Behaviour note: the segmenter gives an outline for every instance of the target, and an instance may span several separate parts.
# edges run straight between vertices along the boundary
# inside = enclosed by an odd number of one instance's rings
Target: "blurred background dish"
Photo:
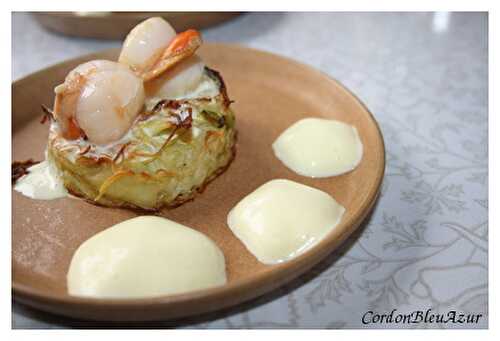
[[[231,19],[241,14],[238,12],[35,12],[33,14],[39,24],[49,30],[66,35],[89,38],[108,39],[123,39],[131,29],[140,22],[152,16],[160,16],[166,19],[174,27],[176,31],[182,31],[190,28],[194,28],[199,30],[219,24]]]

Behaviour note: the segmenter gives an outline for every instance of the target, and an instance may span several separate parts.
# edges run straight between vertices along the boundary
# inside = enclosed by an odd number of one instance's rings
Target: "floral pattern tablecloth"
[[[254,13],[244,15],[230,22],[203,32],[206,41],[234,42],[284,55],[308,64],[338,79],[360,97],[374,114],[380,124],[385,140],[387,155],[386,172],[380,199],[370,219],[343,247],[309,272],[283,288],[258,299],[226,311],[187,320],[150,324],[149,327],[220,328],[486,328],[488,324],[488,77],[487,13]],[[55,62],[103,48],[119,46],[119,42],[107,42],[63,37],[43,31],[28,14],[13,14],[13,80]],[[476,323],[382,323],[372,316],[391,313],[395,309],[394,316],[420,311],[448,315],[453,311],[460,313],[481,315]],[[62,319],[13,303],[13,328],[52,328],[93,325],[88,323]]]

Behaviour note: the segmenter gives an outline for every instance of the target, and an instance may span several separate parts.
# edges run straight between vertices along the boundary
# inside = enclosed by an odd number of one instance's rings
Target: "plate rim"
[[[221,304],[213,309],[203,309],[203,313],[219,310],[236,305],[269,292],[299,276],[317,264],[342,244],[362,224],[374,207],[380,192],[385,172],[386,162],[385,144],[380,126],[372,113],[368,108],[354,93],[335,78],[312,66],[274,53],[237,44],[229,43],[205,43],[213,47],[245,50],[255,54],[262,54],[268,57],[284,60],[319,76],[348,95],[352,101],[356,102],[364,112],[375,128],[377,138],[380,143],[380,166],[377,170],[374,184],[370,189],[357,214],[344,224],[345,228],[338,236],[332,234],[299,256],[287,262],[271,266],[266,270],[244,278],[236,279],[221,286],[184,293],[143,298],[123,299],[106,298],[102,299],[72,296],[68,295],[64,296],[36,289],[15,281],[13,275],[11,281],[12,297],[20,302],[43,310],[62,315],[75,317],[79,313],[73,315],[61,313],[59,309],[47,309],[47,305],[59,304],[69,307],[77,306],[95,309],[134,309],[146,306],[161,308],[165,308],[171,305],[183,305],[192,304],[202,299],[216,301],[228,296],[242,296],[242,299],[236,299],[227,304]],[[63,64],[81,59],[88,59],[116,52],[119,48],[112,48],[74,57],[46,67],[17,79],[11,83],[13,97],[15,87],[19,86],[40,74],[59,67]],[[140,319],[134,318],[133,321],[152,321],[155,319]],[[86,316],[87,320],[103,320],[99,318],[94,319],[90,316]],[[11,257],[12,273],[14,269],[11,251]],[[188,316],[195,314],[185,314],[177,317]],[[11,234],[13,225],[11,220]],[[241,295],[242,291],[248,294]],[[260,289],[255,291],[255,286]]]

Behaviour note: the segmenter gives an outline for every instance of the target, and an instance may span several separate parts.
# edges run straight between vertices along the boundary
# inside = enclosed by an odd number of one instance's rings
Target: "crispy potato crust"
[[[84,139],[66,140],[59,132],[57,122],[52,122],[48,146],[48,157],[61,172],[65,186],[71,194],[98,205],[156,211],[164,207],[174,207],[192,199],[205,188],[208,183],[223,172],[234,158],[236,133],[234,125],[235,117],[229,106],[231,102],[228,97],[225,85],[218,72],[207,68],[204,73],[218,86],[219,94],[213,97],[208,97],[178,100],[161,100],[151,111],[147,111],[138,116],[127,135],[114,144],[103,147],[94,145]]]

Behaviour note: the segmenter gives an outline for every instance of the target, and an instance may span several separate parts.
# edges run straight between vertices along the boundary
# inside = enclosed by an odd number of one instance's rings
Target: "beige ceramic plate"
[[[341,244],[360,224],[372,208],[379,191],[384,172],[385,161],[383,139],[374,118],[362,103],[339,83],[309,67],[279,56],[238,46],[221,44],[206,44],[199,52],[210,67],[220,71],[225,79],[237,118],[238,138],[236,158],[227,171],[210,184],[203,193],[193,201],[162,213],[165,217],[199,230],[215,241],[225,254],[227,264],[228,284],[222,287],[179,295],[135,300],[100,300],[71,297],[67,295],[65,276],[73,253],[82,242],[103,229],[139,214],[128,210],[98,207],[82,201],[68,198],[51,201],[35,201],[12,191],[13,222],[12,227],[12,274],[15,299],[42,310],[74,317],[97,320],[134,321],[177,318],[212,311],[240,303],[277,288],[309,269]],[[347,210],[339,227],[319,244],[298,258],[280,265],[268,266],[259,263],[245,248],[226,226],[226,214],[239,200],[262,184],[274,178],[286,178],[318,188],[333,195]],[[355,125],[359,131],[365,150],[361,164],[353,172],[333,178],[313,179],[300,176],[287,169],[273,154],[271,144],[282,131],[297,120],[312,116],[338,119]],[[114,59],[118,55],[116,50],[81,57],[49,68],[17,81],[12,85],[13,160],[42,159],[46,143],[48,127],[39,123],[41,116],[40,104],[52,105],[53,87],[62,81],[67,72],[78,64],[91,59],[103,58]]]

